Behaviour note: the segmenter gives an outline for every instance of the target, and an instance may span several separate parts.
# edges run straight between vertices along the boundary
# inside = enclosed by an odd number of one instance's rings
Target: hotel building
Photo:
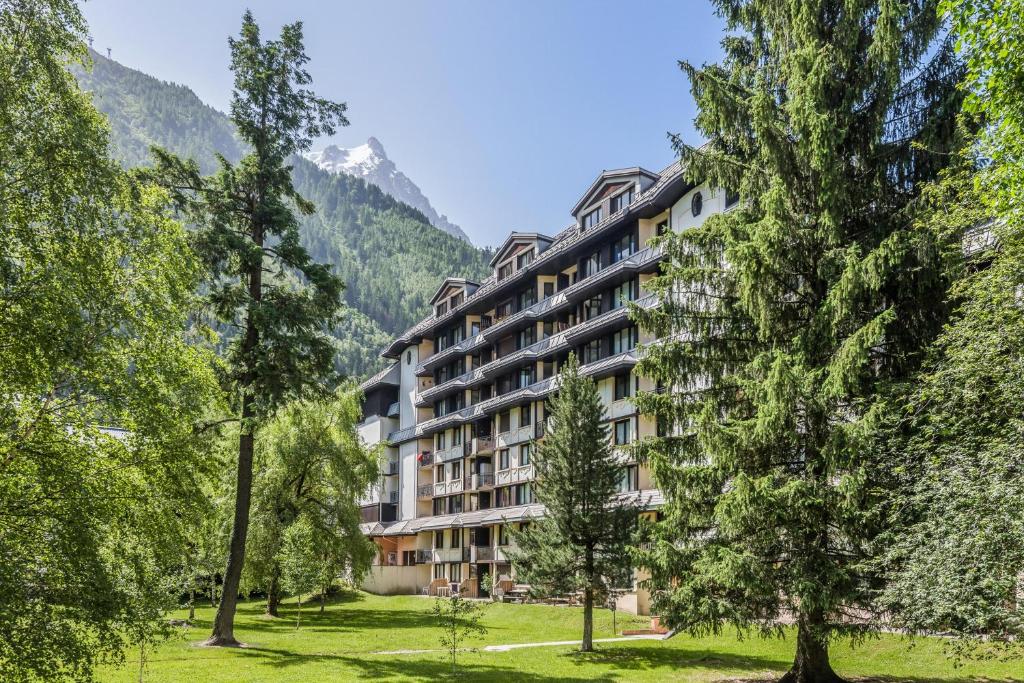
[[[571,351],[577,353],[582,373],[595,379],[605,405],[614,447],[623,447],[656,431],[654,419],[637,413],[631,400],[637,391],[654,389],[650,381],[633,374],[639,346],[652,341],[628,318],[627,302],[653,307],[656,298],[644,286],[657,271],[663,254],[647,240],[669,229],[679,231],[701,224],[709,214],[730,208],[737,199],[720,189],[689,182],[679,162],[658,173],[632,167],[601,173],[571,210],[575,223],[555,236],[514,231],[497,250],[491,262],[493,274],[479,283],[452,276],[442,282],[431,300],[432,314],[396,338],[383,352],[390,366],[362,384],[365,397],[360,435],[367,444],[387,443],[381,480],[363,503],[363,530],[379,547],[378,559],[363,584],[371,593],[438,593],[456,584],[463,595],[479,596],[484,575],[515,579],[506,554],[510,541],[509,530],[545,514],[532,493],[532,450],[545,431],[545,398],[556,389],[557,373]],[[638,496],[647,514],[656,514],[663,500],[646,467],[631,462],[624,471],[620,496]],[[620,609],[647,614],[649,596],[635,588],[619,600]]]

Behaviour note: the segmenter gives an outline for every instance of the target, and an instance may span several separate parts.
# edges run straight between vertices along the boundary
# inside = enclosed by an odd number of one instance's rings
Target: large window
[[[510,262],[500,266],[498,270],[497,279],[500,281],[508,277],[512,274],[512,263]]]
[[[530,425],[532,421],[532,405],[525,405],[520,408],[519,426],[521,427]]]
[[[517,269],[522,269],[529,265],[533,261],[534,253],[534,249],[529,249],[529,250],[517,256],[516,261],[517,265]]]
[[[444,464],[439,464],[435,466],[435,483],[442,483],[446,480],[445,475],[445,468]]]
[[[596,252],[583,260],[580,269],[582,273],[581,278],[585,278],[596,274],[600,268],[600,254]]]
[[[501,449],[499,452],[499,463],[498,470],[507,470],[510,466],[509,449]]]
[[[498,415],[498,432],[502,433],[510,431],[511,427],[511,411],[504,411]]]
[[[583,351],[583,363],[585,364],[597,361],[601,359],[601,339],[597,339],[591,341],[584,346]]]
[[[633,191],[631,187],[629,190],[616,196],[611,199],[610,212],[614,213],[624,208],[632,203],[633,197]]]
[[[639,490],[638,471],[638,467],[635,465],[631,465],[624,468],[619,483],[619,491],[624,493]]]
[[[638,287],[638,281],[634,278],[620,284],[612,291],[612,308],[616,309],[624,306],[627,302],[635,300]]]
[[[618,354],[634,349],[638,340],[638,332],[636,326],[630,326],[614,333],[612,337],[612,354]]]
[[[534,289],[530,288],[519,293],[518,298],[518,307],[520,311],[527,308],[535,303]]]
[[[614,383],[614,400],[618,401],[632,396],[632,383],[630,374],[626,373],[615,376]]]
[[[526,466],[530,464],[531,456],[531,444],[524,444],[520,446],[519,457],[519,466]]]
[[[442,450],[446,448],[446,432],[439,432],[435,434],[435,450]]]
[[[462,544],[461,543],[461,529],[451,529],[451,541],[450,548],[460,548]]]
[[[434,536],[434,549],[444,549],[444,534],[443,530],[436,530]]]
[[[599,207],[584,215],[582,222],[583,229],[585,230],[597,225],[602,220],[602,209]]]
[[[507,524],[502,524],[499,526],[498,537],[498,546],[505,546],[509,545],[510,541],[510,536]]]
[[[596,296],[584,301],[582,305],[582,319],[585,321],[591,320],[601,314],[601,296]]]
[[[448,578],[450,582],[461,583],[461,563],[449,563],[448,568],[449,573]]]
[[[514,487],[515,505],[526,505],[534,502],[533,494],[530,484],[526,483],[527,484],[519,484]]]
[[[451,463],[451,481],[458,481],[462,476],[462,461],[455,461]]]
[[[634,234],[631,232],[623,236],[612,245],[611,262],[615,263],[628,257],[636,251],[636,239]]]
[[[625,419],[614,422],[614,441],[615,445],[628,445],[631,441],[631,422],[629,419]]]

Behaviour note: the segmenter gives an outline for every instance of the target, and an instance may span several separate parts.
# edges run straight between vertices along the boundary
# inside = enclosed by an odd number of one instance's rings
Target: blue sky
[[[398,166],[421,187],[437,209],[463,228],[477,245],[495,245],[512,229],[553,233],[570,224],[570,208],[600,170],[637,165],[658,171],[674,159],[666,133],[679,131],[688,141],[698,141],[692,125],[695,109],[678,59],[701,63],[719,60],[722,23],[705,0],[610,2],[603,0],[480,0],[304,2],[237,2],[222,0],[159,2],[91,0],[83,6],[96,49],[129,66],[167,80],[189,85],[205,102],[226,111],[231,85],[226,37],[237,33],[244,8],[251,7],[266,36],[276,35],[282,23],[302,19],[315,89],[322,95],[348,103],[350,124],[332,139],[341,146],[355,146],[375,135]]]

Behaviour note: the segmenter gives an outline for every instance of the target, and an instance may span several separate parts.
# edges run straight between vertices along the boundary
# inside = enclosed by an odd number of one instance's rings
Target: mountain
[[[319,207],[315,214],[301,218],[301,240],[314,259],[331,265],[346,283],[344,320],[333,332],[337,342],[337,368],[351,376],[364,376],[382,367],[378,352],[394,336],[429,314],[429,298],[445,276],[452,275],[481,279],[487,275],[490,252],[435,227],[421,210],[409,205],[354,174],[329,172],[302,158],[293,159],[293,181],[298,192]],[[110,119],[112,155],[128,167],[149,164],[149,147],[156,144],[182,156],[194,158],[206,173],[217,168],[216,153],[236,162],[245,153],[227,116],[202,102],[189,87],[163,81],[92,52],[93,69],[75,72],[84,90],[90,92],[97,107]]]
[[[362,178],[381,189],[390,196],[419,210],[433,226],[467,241],[468,237],[460,227],[452,223],[443,215],[439,215],[418,186],[396,167],[393,161],[388,158],[382,145],[376,138],[370,137],[366,144],[352,148],[340,148],[333,144],[320,151],[308,152],[303,156],[322,169],[334,173],[343,173]]]

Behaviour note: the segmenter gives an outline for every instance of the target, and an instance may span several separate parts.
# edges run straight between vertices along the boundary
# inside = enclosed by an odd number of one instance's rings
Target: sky
[[[202,100],[225,112],[232,92],[227,36],[237,34],[244,9],[251,8],[265,38],[276,37],[283,24],[301,19],[314,89],[319,95],[347,103],[350,123],[331,139],[314,142],[314,150],[332,143],[351,148],[375,136],[398,167],[422,189],[436,209],[464,229],[477,246],[496,246],[512,230],[554,234],[573,221],[568,212],[601,170],[639,165],[657,172],[675,159],[667,133],[680,133],[687,142],[701,142],[692,125],[695,107],[678,60],[701,64],[720,60],[723,24],[707,0],[475,0],[367,0],[282,2],[90,0],[83,5],[95,49],[134,69],[191,87]]]

